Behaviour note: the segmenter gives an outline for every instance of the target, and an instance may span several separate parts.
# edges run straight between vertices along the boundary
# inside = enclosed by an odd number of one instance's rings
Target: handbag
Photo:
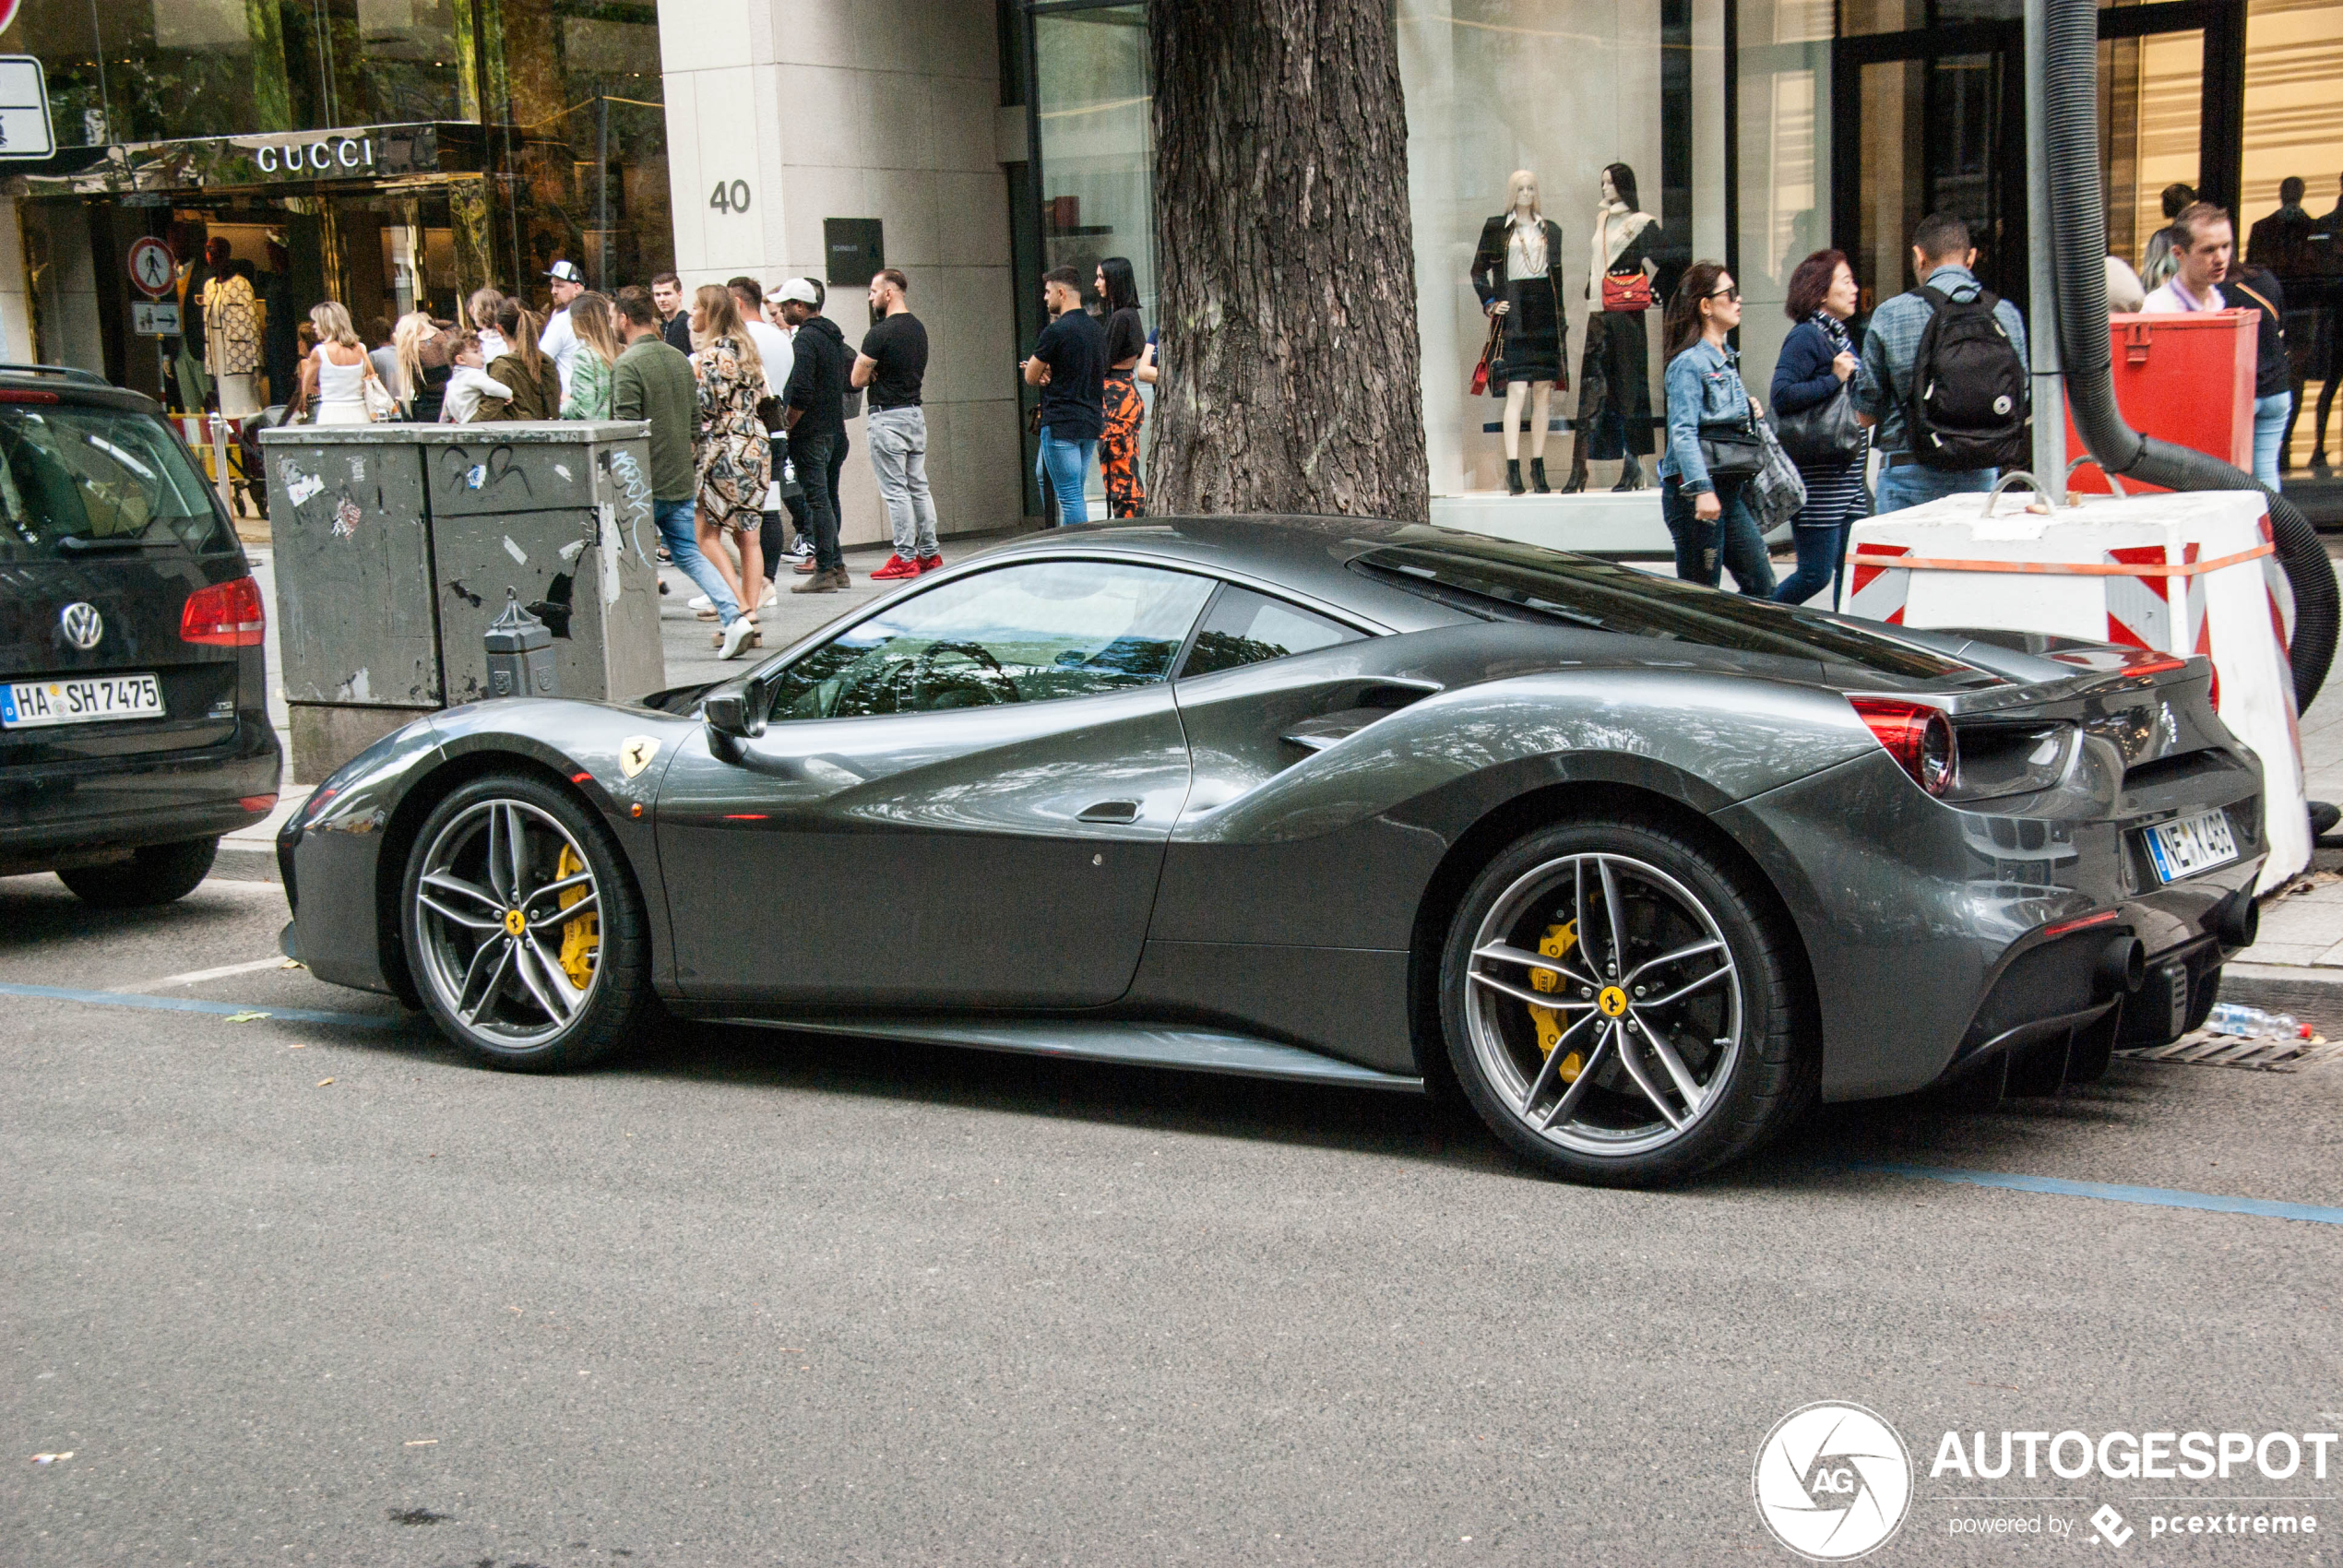
[[[1488,339],[1471,374],[1468,396],[1479,397],[1489,394],[1492,364],[1501,350],[1504,320],[1503,316],[1492,316]]]
[[[1761,535],[1791,521],[1806,504],[1806,489],[1801,473],[1772,428],[1760,419],[1754,423],[1761,452],[1760,469],[1744,485],[1743,494],[1754,514]]]
[[[1851,462],[1863,456],[1865,434],[1857,422],[1849,384],[1842,384],[1838,390],[1822,403],[1796,412],[1777,412],[1775,432],[1782,447],[1796,463],[1815,465]]]
[[[384,422],[392,420],[397,412],[397,402],[375,371],[370,359],[364,362],[366,368],[362,386],[363,399],[369,421],[375,422]]]
[[[1652,306],[1652,293],[1649,276],[1640,267],[1630,271],[1606,273],[1602,279],[1601,292],[1602,308],[1606,313],[1640,314],[1648,312]]]
[[[1758,473],[1764,463],[1764,446],[1752,422],[1728,424],[1703,424],[1698,431],[1698,445],[1703,462],[1712,481],[1746,480]]]

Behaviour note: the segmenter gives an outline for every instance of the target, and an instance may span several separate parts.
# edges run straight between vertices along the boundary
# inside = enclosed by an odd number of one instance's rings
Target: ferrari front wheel
[[[648,980],[648,948],[641,901],[614,839],[581,804],[550,783],[521,776],[491,776],[458,788],[433,812],[417,836],[404,878],[401,909],[409,966],[429,1012],[448,1039],[491,1066],[548,1072],[583,1065],[625,1041],[656,1006]]]
[[[1811,1097],[1812,1056],[1799,1028],[1788,935],[1728,866],[1703,847],[1656,826],[1623,822],[1562,825],[1526,836],[1496,857],[1469,887],[1452,925],[1440,972],[1443,1024],[1453,1065],[1472,1106],[1506,1144],[1541,1167],[1580,1181],[1641,1186],[1683,1178],[1750,1151],[1789,1123]]]

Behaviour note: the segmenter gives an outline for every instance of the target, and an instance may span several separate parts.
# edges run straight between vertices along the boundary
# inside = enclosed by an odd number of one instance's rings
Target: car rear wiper
[[[64,536],[58,542],[64,550],[80,552],[141,549],[154,542],[147,537],[149,528],[135,534],[102,536],[92,538],[72,535]]]

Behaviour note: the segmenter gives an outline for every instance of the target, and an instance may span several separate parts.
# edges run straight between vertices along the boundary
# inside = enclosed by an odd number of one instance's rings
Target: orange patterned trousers
[[[1129,374],[1110,373],[1104,380],[1104,431],[1100,448],[1103,482],[1111,517],[1134,517],[1145,515],[1147,495],[1137,470],[1138,433],[1145,417],[1145,406]]]

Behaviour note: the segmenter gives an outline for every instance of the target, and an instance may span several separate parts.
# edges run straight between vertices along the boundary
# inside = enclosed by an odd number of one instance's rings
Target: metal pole
[[[609,291],[612,267],[612,239],[609,212],[609,100],[607,95],[597,95],[597,286]]]
[[[2035,474],[2056,505],[2066,500],[2066,452],[2064,395],[2052,251],[2052,220],[2047,147],[2047,92],[2046,78],[2048,0],[2025,0],[2023,25],[2028,183],[2029,312],[2028,332],[2033,413],[2032,462]]]

